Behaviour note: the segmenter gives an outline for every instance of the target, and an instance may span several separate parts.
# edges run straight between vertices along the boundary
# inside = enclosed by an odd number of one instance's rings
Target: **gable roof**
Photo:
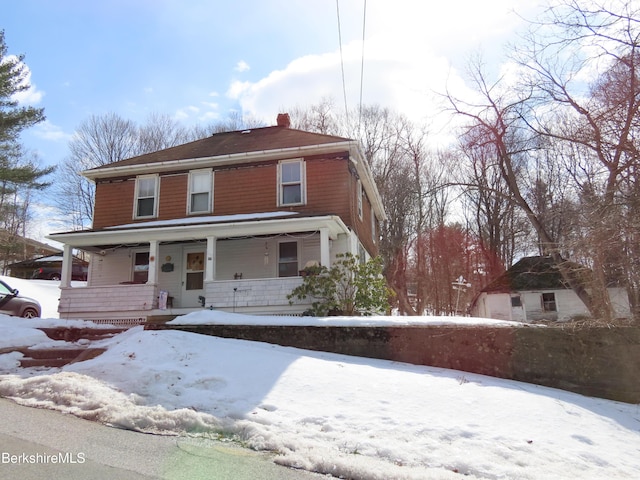
[[[484,292],[508,292],[530,290],[540,290],[544,289],[548,290],[565,289],[569,288],[551,257],[535,256],[530,257],[524,257],[511,267],[495,280],[481,290]],[[573,262],[567,262],[574,268],[588,272],[587,268]]]
[[[100,177],[102,171],[117,170],[121,167],[132,167],[146,165],[151,165],[186,160],[232,156],[237,154],[262,153],[269,151],[344,143],[344,150],[349,150],[349,144],[352,140],[342,137],[320,134],[278,126],[273,126],[237,131],[217,133],[205,138],[184,144],[122,160],[88,170],[84,172],[85,176],[92,178]]]

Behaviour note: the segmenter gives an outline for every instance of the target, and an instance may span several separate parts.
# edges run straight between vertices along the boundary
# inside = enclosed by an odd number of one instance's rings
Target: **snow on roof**
[[[50,262],[56,262],[60,261],[60,262],[64,261],[62,256],[48,256],[46,257],[42,257],[32,260],[35,262],[41,262],[45,263]]]

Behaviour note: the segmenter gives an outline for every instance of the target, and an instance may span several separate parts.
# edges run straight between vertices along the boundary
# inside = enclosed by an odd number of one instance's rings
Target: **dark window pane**
[[[555,294],[553,293],[542,293],[543,310],[549,312],[553,312],[557,311],[556,307]]]
[[[209,212],[209,196],[208,192],[204,193],[196,193],[191,195],[191,212]]]
[[[285,185],[281,188],[283,188],[283,204],[290,204],[301,203],[302,199],[301,198],[301,185],[297,184],[295,185]]]
[[[137,216],[141,217],[148,216],[154,216],[154,198],[144,198],[142,199],[138,199],[138,209]]]
[[[298,248],[297,242],[284,242],[279,244],[279,256],[278,275],[282,277],[298,276]]]
[[[204,272],[195,272],[193,273],[187,273],[186,280],[186,290],[201,290],[205,287],[203,287]]]

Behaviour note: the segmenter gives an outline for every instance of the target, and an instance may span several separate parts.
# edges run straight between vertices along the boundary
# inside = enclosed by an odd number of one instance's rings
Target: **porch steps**
[[[56,348],[38,349],[26,348],[19,351],[25,356],[20,361],[20,366],[24,368],[33,367],[61,367],[65,365],[94,358],[107,350],[103,348]]]
[[[20,364],[22,368],[38,367],[58,368],[68,364],[92,359],[103,353],[107,349],[94,347],[89,343],[84,345],[73,345],[66,347],[33,348],[29,347],[11,347],[2,349],[0,353],[19,352],[23,354]],[[68,342],[77,342],[81,340],[92,342],[112,337],[128,329],[126,328],[81,328],[53,327],[51,328],[39,328],[50,338],[54,340],[62,340]]]
[[[44,332],[47,336],[53,340],[61,340],[69,342],[76,342],[81,339],[85,340],[94,341],[100,340],[112,337],[129,329],[128,327],[96,328],[57,327],[41,327],[40,330]]]

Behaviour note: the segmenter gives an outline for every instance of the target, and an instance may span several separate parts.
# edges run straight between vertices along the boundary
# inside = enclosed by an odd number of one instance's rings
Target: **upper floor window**
[[[205,170],[191,171],[189,175],[189,214],[204,213],[208,213],[212,211],[213,172],[210,170]]]
[[[371,220],[371,230],[372,240],[374,244],[377,242],[377,225],[375,212],[373,206],[371,206],[370,218]]]
[[[360,180],[358,180],[357,183],[357,200],[358,216],[361,221],[363,218],[363,189],[362,184]]]
[[[289,205],[301,205],[306,203],[305,178],[305,164],[303,160],[291,160],[280,162],[278,166],[278,203],[280,206]]]
[[[158,178],[157,175],[138,177],[136,180],[136,194],[134,218],[142,218],[155,217],[157,214]]]

